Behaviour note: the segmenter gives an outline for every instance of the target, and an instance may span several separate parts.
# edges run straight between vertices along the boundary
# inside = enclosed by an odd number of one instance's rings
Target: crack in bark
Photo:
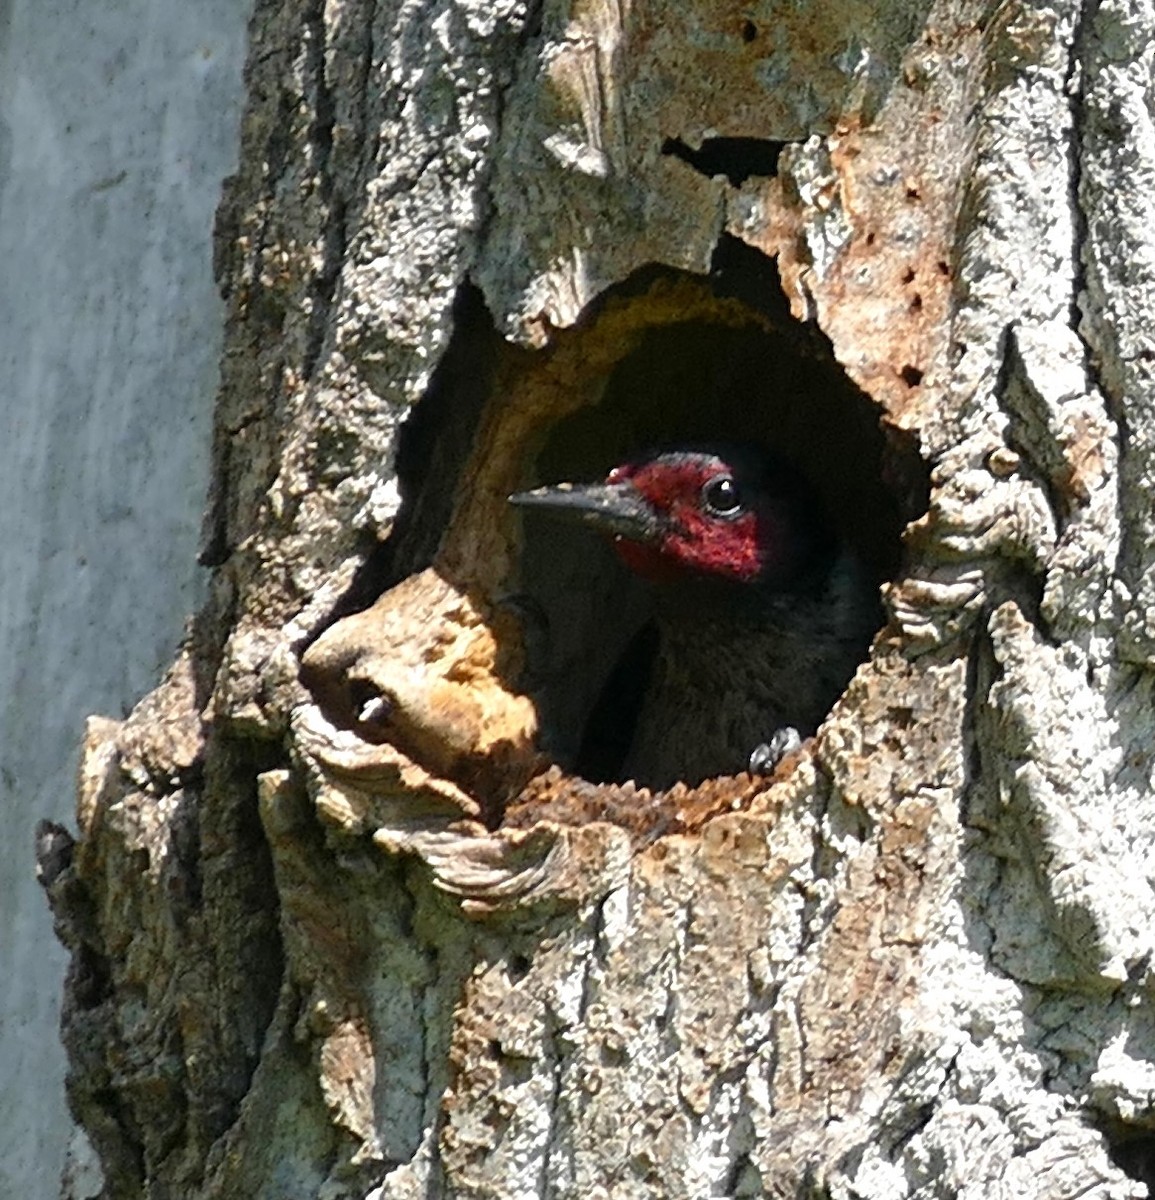
[[[313,86],[314,114],[306,139],[315,149],[319,200],[323,215],[320,240],[321,262],[309,286],[311,303],[302,361],[302,372],[306,379],[313,376],[319,362],[329,324],[331,308],[344,260],[346,247],[345,200],[338,195],[332,165],[336,116],[334,97],[326,76],[327,31],[324,0],[314,0],[304,14],[306,45],[306,67]]]

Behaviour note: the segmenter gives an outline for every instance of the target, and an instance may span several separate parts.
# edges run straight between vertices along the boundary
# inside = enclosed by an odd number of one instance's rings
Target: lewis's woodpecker
[[[710,776],[766,768],[815,730],[847,683],[881,623],[877,591],[853,554],[837,538],[811,485],[788,462],[745,444],[677,449],[636,457],[614,468],[602,484],[558,484],[512,495],[511,502],[585,524],[610,537],[625,566],[652,585],[659,646],[620,778],[663,789],[680,780],[693,785]]]

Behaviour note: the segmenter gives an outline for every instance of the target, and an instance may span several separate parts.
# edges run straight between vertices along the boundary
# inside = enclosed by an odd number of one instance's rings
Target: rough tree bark
[[[167,679],[126,721],[92,720],[80,788],[78,841],[46,828],[40,865],[72,962],[65,1017],[73,1109],[102,1155],[108,1196],[234,1197],[1142,1197],[1153,1132],[1152,896],[1155,410],[1155,131],[1152,120],[1155,15],[1139,3],[931,2],[550,4],[265,0],[254,17],[241,165],[220,209],[218,266],[230,309],[205,556],[215,567],[212,597]],[[641,605],[595,546],[523,528],[503,497],[526,482],[599,470],[647,439],[712,433],[764,436],[799,460],[885,583],[887,625],[818,736],[767,781],[738,777],[659,795],[573,773],[575,737]]]

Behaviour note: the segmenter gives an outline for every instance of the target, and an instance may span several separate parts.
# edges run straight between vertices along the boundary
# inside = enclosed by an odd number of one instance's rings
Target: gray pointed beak
[[[560,484],[538,488],[509,496],[509,502],[518,507],[548,512],[562,519],[586,525],[606,534],[644,543],[657,542],[663,531],[662,523],[655,511],[631,483],[625,481],[611,484]]]

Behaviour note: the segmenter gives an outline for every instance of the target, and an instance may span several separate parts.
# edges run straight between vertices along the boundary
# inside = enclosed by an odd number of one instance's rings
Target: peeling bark
[[[230,313],[206,554],[214,590],[169,678],[124,722],[91,721],[78,803],[79,839],[45,831],[41,873],[73,960],[65,1015],[73,1110],[93,1138],[111,1196],[640,1197],[1140,1197],[1152,1178],[1152,696],[1150,328],[1152,15],[1140,6],[925,3],[818,6],[299,3],[257,5],[241,166],[220,211],[218,259]],[[576,744],[606,674],[645,612],[598,546],[547,543],[520,525],[505,496],[561,467],[594,476],[639,442],[720,435],[769,439],[811,476],[883,585],[888,622],[818,735],[767,778],[740,776],[662,793],[576,773]]]

